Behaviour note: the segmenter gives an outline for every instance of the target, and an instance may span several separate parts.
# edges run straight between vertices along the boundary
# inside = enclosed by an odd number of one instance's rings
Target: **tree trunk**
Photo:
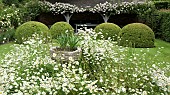
[[[70,19],[73,14],[68,13],[64,13],[66,14],[63,14],[65,18],[67,23],[69,23]]]
[[[105,23],[107,23],[108,19],[109,21],[110,15],[105,14],[101,14],[102,17]]]

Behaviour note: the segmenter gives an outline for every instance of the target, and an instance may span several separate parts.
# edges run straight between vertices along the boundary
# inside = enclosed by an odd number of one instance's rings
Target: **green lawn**
[[[147,52],[147,56],[150,57],[155,58],[153,59],[161,62],[163,61],[166,62],[170,62],[170,43],[157,39],[156,38],[155,44],[155,48],[148,48],[150,49],[144,48],[135,48],[135,52],[141,54],[141,52],[139,51],[144,50],[142,51]],[[156,55],[158,54],[158,55],[156,58],[155,55]],[[159,54],[157,53],[160,52]]]
[[[11,45],[15,44],[11,42],[11,43],[4,44],[0,45],[0,60],[2,60],[4,58],[5,54],[9,52],[12,48]]]

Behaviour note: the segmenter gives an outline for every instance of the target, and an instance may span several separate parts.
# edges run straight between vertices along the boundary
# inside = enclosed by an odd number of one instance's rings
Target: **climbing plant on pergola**
[[[54,4],[48,2],[49,3],[46,3],[47,1],[43,1],[46,2],[43,4],[47,4],[48,7],[51,12],[55,14],[62,14],[65,18],[67,23],[68,21],[68,24],[73,14],[75,13],[86,12],[84,11],[95,13],[99,13],[102,17],[105,23],[106,22],[108,21],[110,16],[112,15],[124,13],[127,13],[141,11],[137,9],[135,9],[136,4],[137,6],[138,4],[139,3],[129,2],[124,2],[117,4],[119,3],[113,3],[113,4],[109,2],[101,3],[97,4],[93,7],[78,7],[78,6],[67,3],[61,3],[57,2]],[[142,11],[146,11],[144,10],[142,9]]]
[[[62,14],[65,18],[67,20],[65,21],[69,23],[70,19],[74,12],[75,13],[82,12],[85,10],[82,8],[80,8],[75,5],[72,5],[68,3],[61,3],[55,2],[57,3],[53,4],[52,5],[51,11],[55,14]]]

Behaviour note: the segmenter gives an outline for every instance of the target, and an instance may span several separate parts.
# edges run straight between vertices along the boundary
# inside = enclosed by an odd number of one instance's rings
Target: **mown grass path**
[[[148,48],[150,49],[144,48],[135,48],[135,52],[139,54],[143,53],[141,51],[142,49],[144,53],[145,51],[148,57],[151,57],[155,60],[153,61],[158,61],[163,62],[161,61],[168,62],[170,63],[170,43],[157,39],[155,41],[155,47],[153,48]],[[159,56],[154,56],[157,55]]]

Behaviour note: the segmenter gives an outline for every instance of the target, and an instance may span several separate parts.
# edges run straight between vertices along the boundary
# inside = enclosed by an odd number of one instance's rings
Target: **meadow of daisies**
[[[160,1],[158,2],[144,3],[130,2],[132,3],[124,2],[121,4],[112,4],[108,2],[101,4],[97,4],[94,7],[80,8],[74,5],[59,3],[52,4],[48,2],[39,2],[39,0],[0,0],[0,95],[72,95],[142,95],[170,95],[170,43],[169,29],[170,21],[170,11],[169,13],[170,3]],[[70,56],[68,61],[57,60],[53,60],[52,57],[57,55],[51,55],[50,52],[51,48],[59,45],[53,39],[45,43],[43,42],[50,39],[45,39],[40,35],[30,33],[44,31],[44,27],[41,31],[38,27],[36,31],[26,26],[21,33],[25,32],[26,38],[29,33],[33,36],[21,44],[16,44],[14,35],[16,32],[15,30],[23,23],[35,20],[42,13],[46,13],[50,12],[54,15],[63,15],[68,23],[73,13],[90,12],[100,14],[106,23],[111,15],[122,14],[135,14],[140,19],[147,24],[154,30],[156,38],[162,39],[163,41],[156,39],[154,48],[142,48],[126,47],[120,46],[111,38],[104,39],[103,33],[97,33],[90,29],[79,30],[76,34],[79,38],[77,48],[81,50],[81,56],[76,60]],[[100,35],[101,39],[97,39],[98,35]],[[24,35],[18,36],[22,38]],[[56,29],[61,27],[59,25]],[[26,30],[32,30],[31,32]]]
[[[95,40],[98,34],[92,31],[84,31],[82,30],[78,33],[81,39],[79,43],[78,48],[82,48],[82,54],[79,60],[75,60],[70,57],[68,62],[64,62],[59,60],[57,61],[52,60],[49,51],[52,46],[54,46],[54,43],[48,43],[44,44],[41,36],[34,34],[32,38],[28,41],[25,41],[24,44],[14,44],[10,47],[12,48],[5,56],[1,61],[0,74],[0,80],[1,88],[5,95],[42,95],[83,95],[81,94],[89,95],[93,95],[97,94],[102,95],[170,95],[170,78],[168,74],[169,73],[170,63],[165,61],[160,62],[153,58],[151,58],[146,54],[149,52],[149,48],[147,51],[140,50],[140,54],[135,52],[135,48],[131,48],[118,46],[116,42],[112,41],[112,39],[104,40]],[[159,56],[159,52],[155,55],[155,56]]]

